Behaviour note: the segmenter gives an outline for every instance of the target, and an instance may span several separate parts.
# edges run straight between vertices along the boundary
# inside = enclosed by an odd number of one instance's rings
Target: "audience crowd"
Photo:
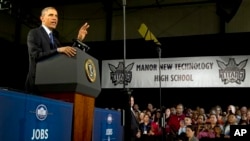
[[[250,124],[250,111],[249,107],[245,106],[240,107],[233,105],[228,105],[227,109],[222,110],[221,106],[217,105],[213,107],[208,111],[201,107],[197,107],[194,109],[189,108],[185,108],[183,104],[178,104],[172,107],[162,107],[159,109],[154,107],[152,103],[148,103],[146,109],[140,109],[139,105],[135,103],[132,108],[134,114],[139,124],[138,131],[136,135],[136,141],[212,141],[216,140],[221,141],[225,141],[230,140],[230,125],[246,125]]]

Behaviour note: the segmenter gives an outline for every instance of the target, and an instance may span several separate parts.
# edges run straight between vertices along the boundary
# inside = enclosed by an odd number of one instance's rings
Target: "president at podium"
[[[36,70],[36,66],[37,62],[57,54],[61,53],[66,55],[70,57],[72,57],[76,55],[76,48],[69,46],[61,46],[60,42],[59,41],[55,35],[55,30],[57,26],[58,22],[58,14],[57,10],[53,7],[47,7],[43,9],[42,9],[40,18],[41,22],[41,26],[30,30],[27,37],[27,41],[29,60],[29,71],[26,80],[25,85],[25,89],[27,93],[35,94],[39,95],[39,91],[35,85]],[[85,37],[87,34],[87,29],[89,28],[89,24],[85,23],[80,29],[78,33],[77,40],[78,41],[83,41]]]

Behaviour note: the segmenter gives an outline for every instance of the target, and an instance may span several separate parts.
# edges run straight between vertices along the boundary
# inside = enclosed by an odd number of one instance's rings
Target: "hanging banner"
[[[102,60],[102,88],[123,88],[124,86],[130,88],[156,88],[160,87],[164,88],[171,87],[250,87],[250,65],[248,62],[250,56],[214,56],[210,57],[187,57],[173,58],[139,59],[126,59],[124,64],[124,60]],[[125,82],[123,81],[125,77]]]

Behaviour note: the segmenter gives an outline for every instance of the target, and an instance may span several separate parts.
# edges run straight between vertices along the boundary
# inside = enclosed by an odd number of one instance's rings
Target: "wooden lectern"
[[[37,63],[36,78],[35,83],[42,95],[46,97],[65,101],[74,103],[73,125],[72,138],[73,141],[91,141],[92,133],[93,121],[94,117],[95,99],[99,94],[101,90],[100,82],[99,67],[98,61],[84,51],[76,47],[77,51],[77,56],[70,58],[63,54],[59,54],[52,57],[46,59]]]

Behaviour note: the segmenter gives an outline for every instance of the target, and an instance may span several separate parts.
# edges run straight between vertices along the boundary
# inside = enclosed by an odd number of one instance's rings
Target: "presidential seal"
[[[107,123],[110,124],[111,124],[113,120],[112,115],[113,114],[108,114],[107,117]]]
[[[96,81],[96,68],[94,63],[93,60],[89,59],[87,59],[85,63],[85,70],[87,77],[88,78],[91,83],[92,81],[92,83]]]
[[[36,116],[38,120],[42,121],[46,119],[48,114],[48,110],[46,106],[43,104],[41,104],[37,106],[36,111]]]

